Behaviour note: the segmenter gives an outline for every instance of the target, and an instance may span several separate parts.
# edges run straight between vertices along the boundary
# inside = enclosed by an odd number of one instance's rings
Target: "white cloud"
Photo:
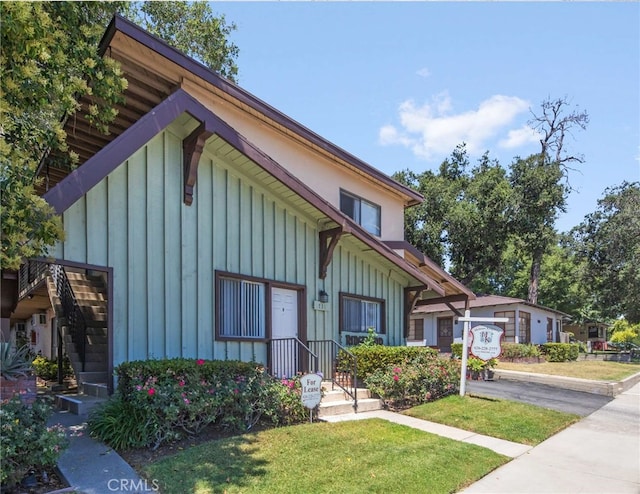
[[[425,67],[423,67],[417,71],[417,75],[421,76],[419,77],[428,78],[431,74],[431,73],[429,69]]]
[[[414,154],[427,160],[448,155],[458,144],[465,142],[470,155],[483,153],[487,148],[487,142],[504,132],[504,128],[510,125],[518,115],[528,110],[530,105],[527,101],[513,96],[495,95],[481,102],[477,109],[455,114],[450,96],[446,91],[433,97],[431,101],[419,106],[411,99],[401,103],[398,110],[399,126],[388,125],[380,129],[379,142],[384,145],[398,144],[411,149]],[[527,143],[523,129],[510,131],[504,142],[515,144],[518,138]]]
[[[509,130],[507,137],[499,141],[499,145],[504,148],[511,149],[520,147],[530,143],[538,143],[542,135],[534,129],[527,125],[525,125],[518,129]]]

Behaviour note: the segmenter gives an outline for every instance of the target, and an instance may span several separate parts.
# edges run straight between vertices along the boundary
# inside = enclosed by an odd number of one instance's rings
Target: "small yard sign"
[[[473,356],[484,361],[499,357],[502,351],[501,346],[502,339],[504,332],[500,327],[492,325],[479,325],[472,328],[470,332],[470,351]]]
[[[301,398],[304,406],[309,409],[313,409],[320,403],[322,395],[321,392],[322,378],[317,374],[309,374],[303,375],[300,379],[302,390]]]
[[[508,322],[508,318],[504,317],[473,317],[470,315],[470,311],[467,307],[464,316],[457,319],[461,322],[464,322],[463,333],[463,343],[461,369],[460,392],[460,396],[464,396],[466,388],[466,372],[467,368],[469,337],[471,336],[471,332],[469,329],[471,322],[497,323],[502,322]]]

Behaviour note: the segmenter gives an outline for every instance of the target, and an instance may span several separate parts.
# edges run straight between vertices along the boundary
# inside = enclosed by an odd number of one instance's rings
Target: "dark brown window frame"
[[[340,210],[342,212],[348,216],[370,234],[380,238],[382,234],[382,208],[380,205],[373,202],[363,197],[353,193],[345,189],[340,188],[339,194]],[[377,225],[379,232],[375,233],[368,230],[362,223],[362,217],[358,220],[350,217],[347,213],[342,210],[342,198],[343,194],[352,198],[360,202],[360,208],[363,201],[372,207],[377,208],[379,224]],[[361,217],[361,211],[360,214]]]
[[[386,334],[386,300],[378,298],[353,294],[346,292],[339,292],[339,333],[347,332],[352,333],[366,334],[366,331],[343,331],[343,318],[344,314],[343,307],[343,302],[344,298],[354,299],[363,301],[380,303],[381,309],[380,314],[381,322],[381,330],[377,331],[377,334]]]
[[[215,278],[214,282],[215,296],[215,304],[214,308],[215,314],[215,328],[214,337],[215,341],[256,342],[266,342],[270,340],[271,336],[271,298],[272,288],[280,288],[292,290],[297,292],[299,339],[304,342],[306,341],[306,312],[303,306],[306,295],[306,287],[302,285],[236,273],[219,270],[215,270]],[[265,284],[265,336],[257,338],[249,337],[228,336],[220,334],[220,319],[221,311],[217,309],[220,307],[220,280],[224,278]]]
[[[425,340],[424,333],[424,321],[423,317],[418,319],[410,319],[410,325],[407,340],[410,341],[421,341]],[[419,323],[420,328],[418,329],[416,323]],[[419,331],[420,337],[417,336]]]

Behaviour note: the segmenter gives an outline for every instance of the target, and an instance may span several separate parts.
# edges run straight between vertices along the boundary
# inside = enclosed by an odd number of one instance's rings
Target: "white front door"
[[[271,321],[271,336],[272,340],[282,340],[280,341],[272,341],[272,350],[271,355],[273,372],[276,377],[291,377],[297,372],[298,348],[297,342],[290,338],[297,338],[298,334],[298,291],[280,288],[272,288],[271,293],[272,316]]]

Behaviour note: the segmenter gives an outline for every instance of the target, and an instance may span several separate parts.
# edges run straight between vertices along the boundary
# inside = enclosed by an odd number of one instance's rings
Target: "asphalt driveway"
[[[474,381],[468,380],[466,386],[466,393],[527,403],[546,408],[585,416],[589,415],[611,401],[613,397],[563,389],[543,384],[532,383],[501,379],[493,381]]]

